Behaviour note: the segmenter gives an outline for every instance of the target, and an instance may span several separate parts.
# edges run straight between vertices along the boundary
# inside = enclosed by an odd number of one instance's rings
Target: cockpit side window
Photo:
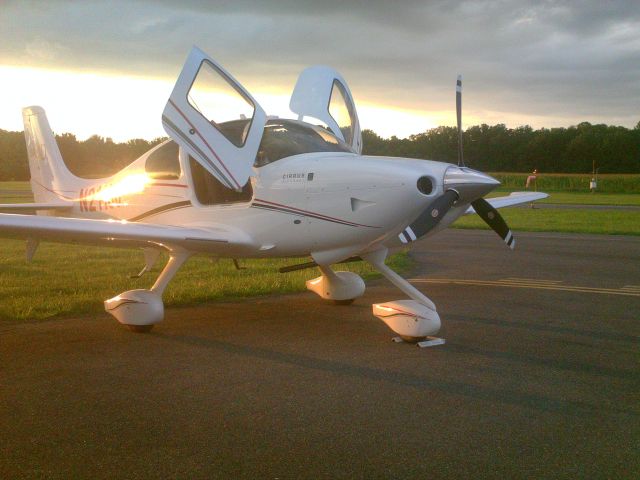
[[[160,180],[175,180],[180,178],[181,170],[179,160],[179,147],[174,141],[171,141],[159,147],[150,154],[145,163],[145,171],[150,178]]]
[[[206,205],[229,204],[247,202],[251,200],[253,193],[251,182],[249,180],[240,192],[228,188],[207,171],[204,167],[189,155],[189,164],[196,197],[200,204]]]
[[[322,127],[316,126],[293,120],[270,120],[265,127],[259,150],[254,165],[260,167],[286,157],[305,153],[320,152],[348,152],[352,153],[352,149],[346,144],[340,140],[328,130]]]

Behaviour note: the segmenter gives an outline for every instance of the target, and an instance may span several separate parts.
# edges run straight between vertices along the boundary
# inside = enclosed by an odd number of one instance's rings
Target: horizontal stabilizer
[[[527,203],[529,203],[549,197],[548,194],[540,192],[513,192],[509,195],[505,196],[485,199],[491,206],[497,209]],[[470,206],[465,212],[466,215],[476,213],[474,208]]]

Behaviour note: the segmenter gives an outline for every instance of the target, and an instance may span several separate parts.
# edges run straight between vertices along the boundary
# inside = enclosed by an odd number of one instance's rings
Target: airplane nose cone
[[[459,196],[459,202],[468,203],[482,197],[500,185],[500,182],[490,176],[478,171],[463,167],[451,166],[445,172],[443,183],[444,185],[444,190],[453,190],[457,192]]]

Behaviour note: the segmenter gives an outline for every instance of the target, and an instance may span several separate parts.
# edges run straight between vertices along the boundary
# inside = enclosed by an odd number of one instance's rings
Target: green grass
[[[150,288],[164,262],[159,261],[157,267],[141,279],[130,279],[129,275],[136,273],[143,266],[143,257],[140,251],[63,245],[45,243],[41,245],[32,263],[26,263],[24,241],[0,239],[0,319],[13,320],[35,319],[103,311],[102,301],[124,291],[137,288]],[[205,257],[194,257],[185,264],[170,284],[165,294],[166,306],[186,305],[219,300],[227,300],[251,296],[303,291],[305,281],[320,274],[316,269],[281,274],[277,272],[278,267],[303,262],[309,259],[260,260],[244,260],[240,263],[248,269],[237,271],[230,260],[215,262]],[[508,208],[501,211],[513,231],[545,231],[582,233],[640,235],[640,211]],[[640,194],[618,194],[567,192],[552,192],[546,203],[614,205],[640,205]],[[488,228],[480,218],[474,215],[461,218],[454,224],[455,228]],[[378,275],[364,263],[340,265],[339,269],[354,271],[367,279]],[[389,264],[396,270],[407,271],[412,262],[406,254],[398,254],[390,258]],[[0,190],[29,190],[29,182],[0,182]],[[0,203],[26,202],[31,200],[18,196],[0,195]]]
[[[164,263],[161,259],[151,272],[138,279],[128,278],[140,270],[143,264],[143,256],[140,251],[119,249],[61,245],[44,243],[40,246],[32,263],[25,262],[25,241],[1,239],[0,244],[0,319],[7,320],[41,319],[50,317],[103,311],[102,301],[129,289],[150,288]],[[244,270],[236,270],[231,260],[225,259],[215,262],[210,258],[200,256],[189,259],[169,285],[164,297],[166,306],[186,305],[219,300],[229,300],[244,297],[304,291],[306,281],[319,275],[317,268],[283,274],[276,272],[279,267],[308,261],[308,258],[299,259],[239,260]],[[367,279],[379,276],[366,263],[360,262],[336,266],[337,270],[352,270]],[[389,258],[388,265],[399,271],[406,271],[412,264],[406,253],[399,253]]]
[[[544,192],[550,195],[548,198],[537,201],[541,203],[579,205],[601,205],[624,206],[640,206],[640,194],[618,194],[596,193],[564,192]],[[503,196],[508,194],[512,191],[501,189],[488,194],[487,198]]]
[[[537,182],[537,190],[548,192],[578,192],[589,193],[589,183],[592,177],[592,174],[546,174],[543,172],[538,175]],[[640,194],[640,174],[604,174],[598,176],[598,181],[597,192],[602,193],[635,194]],[[501,188],[508,191],[515,191],[524,190],[528,173],[521,173],[495,172],[490,174],[502,183]]]
[[[24,190],[28,193],[31,193],[30,186],[30,182],[26,181],[4,181],[0,183],[0,190],[4,189],[11,190]]]
[[[500,210],[506,222],[514,232],[521,231],[537,231],[575,233],[633,235],[640,235],[640,212],[636,211],[604,210],[554,209],[508,208]],[[470,215],[458,219],[452,227],[457,228],[480,229],[488,228],[484,222],[476,215]]]
[[[23,196],[18,196],[0,195],[0,203],[29,203],[33,202],[33,198],[31,196],[27,197]],[[10,212],[3,212],[6,213],[12,213]]]
[[[140,279],[130,279],[143,265],[142,252],[131,250],[74,246],[44,243],[40,246],[32,263],[25,263],[25,241],[0,239],[0,319],[7,320],[41,319],[56,316],[98,312],[103,310],[102,301],[126,290],[151,287],[163,264],[163,258],[152,271]],[[240,260],[245,269],[237,271],[230,260],[226,259],[215,262],[210,258],[198,256],[192,258],[184,265],[170,284],[164,296],[166,306],[186,305],[219,300],[228,300],[252,296],[305,291],[305,281],[319,275],[317,268],[283,274],[277,272],[278,267],[309,261],[308,258],[294,259]],[[380,276],[367,264],[361,262],[341,265],[336,269],[356,272],[366,279]],[[411,265],[408,255],[401,253],[389,258],[388,264],[398,271],[406,271]],[[23,190],[30,194],[29,182],[0,182],[0,190]],[[25,203],[33,200],[21,196],[0,194],[0,203]]]
[[[551,192],[549,197],[540,201],[541,203],[562,204],[604,205],[625,206],[640,206],[640,194],[609,194],[605,193]]]

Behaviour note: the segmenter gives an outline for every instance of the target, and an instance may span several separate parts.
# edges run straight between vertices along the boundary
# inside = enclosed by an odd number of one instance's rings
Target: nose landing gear
[[[434,303],[414,287],[410,283],[388,267],[384,262],[388,253],[387,247],[361,256],[371,265],[408,296],[412,300],[399,300],[372,305],[373,314],[387,324],[402,340],[413,343],[417,343],[421,346],[429,346],[444,343],[443,339],[437,339],[430,336],[438,332],[441,326],[441,322]],[[429,340],[425,341],[429,336]]]

